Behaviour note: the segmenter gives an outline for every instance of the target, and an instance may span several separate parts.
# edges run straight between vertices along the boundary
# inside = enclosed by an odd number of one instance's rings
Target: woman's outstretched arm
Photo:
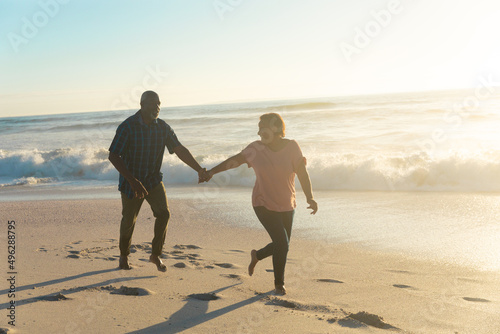
[[[243,164],[244,163],[246,163],[246,159],[241,152],[238,154],[229,158],[221,163],[210,170],[209,169],[209,173],[210,177],[211,177],[216,174],[230,169],[236,168]]]
[[[315,200],[314,199],[312,190],[312,186],[309,175],[304,162],[301,162],[297,168],[297,169],[296,173],[302,188],[307,200],[307,202],[309,205],[308,209],[312,209],[312,210],[311,214],[315,214],[318,210],[318,206]]]

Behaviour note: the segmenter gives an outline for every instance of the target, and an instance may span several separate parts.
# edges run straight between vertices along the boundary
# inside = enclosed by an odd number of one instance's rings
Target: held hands
[[[307,202],[309,205],[310,206],[306,208],[312,210],[311,214],[314,215],[318,210],[318,206],[317,202],[313,199],[309,199]]]
[[[210,172],[205,169],[207,168],[203,168],[199,170],[198,175],[199,178],[198,183],[208,182],[212,177],[213,176]]]

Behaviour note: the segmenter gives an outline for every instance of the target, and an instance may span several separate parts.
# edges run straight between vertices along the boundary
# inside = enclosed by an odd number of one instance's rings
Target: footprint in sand
[[[99,259],[109,261],[115,261],[118,259],[114,257],[95,257],[95,259]]]
[[[45,247],[41,247],[35,250],[38,252],[47,252],[47,249],[43,248]]]
[[[274,298],[276,299],[268,299],[269,301],[265,304],[270,305],[272,305],[279,306],[291,309],[299,309],[299,305],[291,301],[280,299]]]
[[[201,263],[195,260],[190,260],[189,262],[194,266],[198,267],[202,265]]]
[[[234,250],[229,250],[229,252],[244,253],[246,252],[242,250],[238,250],[236,249]]]
[[[60,293],[59,293],[56,295],[44,296],[36,298],[37,300],[46,301],[58,301],[72,299],[70,298],[69,298]]]
[[[70,254],[66,256],[66,258],[70,258],[77,259],[81,258],[81,252],[79,251],[69,250],[71,251],[67,251],[68,254]]]
[[[351,313],[347,313],[341,309],[335,309],[325,305],[308,304],[276,297],[265,297],[266,305],[278,306],[295,311],[300,311],[313,313],[317,316],[319,320],[325,320],[330,323],[334,323],[337,322],[340,326],[350,328],[358,328],[370,326],[383,329],[397,330],[398,328],[386,323],[383,318],[377,315],[365,312]]]
[[[464,297],[463,298],[464,300],[472,302],[478,302],[487,303],[492,301],[489,300],[480,298]]]
[[[116,294],[128,296],[145,296],[154,294],[154,292],[150,290],[144,288],[134,287],[121,286],[119,289],[113,287],[109,290],[111,290],[110,294]]]
[[[172,258],[175,259],[185,259],[186,257],[183,253],[182,251],[173,251],[175,252],[171,252],[167,253],[167,256]]]
[[[177,262],[179,263],[175,263],[173,266],[173,267],[180,268],[185,268],[188,266],[183,262]]]
[[[333,318],[326,320],[330,323],[335,323],[335,321],[342,327],[355,329],[358,328],[368,327],[368,325],[364,324],[364,323],[354,319],[348,318],[350,317],[346,317],[342,319],[337,319]]]
[[[120,256],[113,256],[105,254],[105,252],[112,250],[119,246],[114,245],[109,247],[98,247],[86,248],[80,251],[76,250],[67,250],[68,255],[65,257],[70,258],[78,259],[79,258],[90,259],[94,258],[109,261],[114,261]],[[65,248],[68,249],[68,247]]]
[[[457,280],[466,282],[471,283],[483,283],[480,280],[467,278],[459,278],[461,277],[457,278]]]
[[[359,313],[349,315],[345,318],[338,321],[340,325],[346,327],[350,327],[356,323],[354,322],[353,324],[352,320],[356,321],[360,323],[361,327],[368,325],[374,327],[384,329],[396,329],[398,328],[384,322],[383,318],[379,316],[365,312],[357,312]],[[345,322],[344,324],[341,322]]]
[[[263,297],[263,301],[266,301],[266,305],[280,306],[285,308],[290,309],[307,312],[313,312],[317,314],[320,313],[335,313],[336,311],[331,309],[330,307],[325,305],[309,304],[282,298],[278,297],[270,296]]]
[[[114,242],[118,240],[116,239],[111,238],[109,239],[104,239],[101,241],[106,242]]]
[[[95,286],[90,287],[88,286],[80,287],[76,287],[68,289],[62,290],[66,292],[72,293],[84,291],[101,292],[108,292],[111,294],[116,294],[130,296],[141,296],[152,295],[156,293],[148,289],[136,287],[132,287],[122,286],[118,288],[112,285],[108,285],[106,286],[99,286],[95,287]]]
[[[173,248],[180,249],[201,249],[201,247],[194,245],[180,245],[178,244],[173,247]]]
[[[410,271],[402,270],[386,270],[389,272],[401,274],[415,274],[411,272]]]
[[[199,254],[191,254],[175,253],[174,256],[172,256],[173,259],[182,260],[192,260],[189,262],[197,261],[201,260]]]
[[[344,283],[344,282],[332,279],[319,279],[315,280],[318,282],[331,283],[336,283],[340,284]]]
[[[130,251],[132,253],[134,253],[140,250],[143,251],[144,251],[147,253],[151,253],[152,250],[150,246],[149,245],[137,244],[133,244],[132,246],[131,244]]]
[[[229,278],[234,279],[241,280],[244,278],[240,275],[236,274],[220,274],[220,276]]]
[[[220,299],[221,297],[214,293],[202,293],[200,294],[192,294],[188,295],[188,298],[197,299],[197,300],[206,301],[210,301]]]
[[[215,265],[223,268],[229,269],[233,268],[237,268],[239,267],[235,265],[230,263],[215,263]]]
[[[402,289],[415,290],[417,290],[417,289],[411,286],[402,284],[395,284],[392,286],[398,288]]]

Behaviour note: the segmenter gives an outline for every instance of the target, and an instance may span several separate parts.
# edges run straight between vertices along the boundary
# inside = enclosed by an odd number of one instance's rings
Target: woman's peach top
[[[296,206],[295,177],[297,168],[302,161],[305,163],[305,159],[297,142],[293,140],[289,140],[289,142],[280,150],[276,152],[273,151],[260,141],[255,141],[250,144],[241,152],[246,159],[248,166],[254,169],[256,176],[256,180],[252,195],[252,204],[254,207],[263,206],[269,210],[279,212],[293,211]]]

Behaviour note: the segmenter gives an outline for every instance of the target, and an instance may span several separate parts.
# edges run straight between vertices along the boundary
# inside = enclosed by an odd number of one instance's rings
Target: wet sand
[[[7,251],[3,246],[1,301],[3,312],[1,327],[19,333],[295,333],[381,333],[389,331],[411,333],[497,333],[500,326],[500,281],[498,272],[491,272],[421,260],[397,254],[367,250],[352,244],[334,245],[292,237],[286,274],[287,296],[273,295],[273,278],[271,258],[259,262],[252,277],[247,274],[251,249],[265,245],[269,240],[264,230],[237,227],[206,214],[210,208],[197,208],[180,199],[170,200],[171,216],[163,258],[168,272],[159,272],[149,260],[154,219],[148,204],[144,204],[135,229],[130,260],[133,270],[118,270],[118,238],[121,204],[118,199],[0,202],[4,231],[1,235],[2,245],[7,245],[7,221],[14,220],[16,227],[15,298],[9,298]],[[9,326],[6,310],[11,300],[15,300],[15,327]]]

